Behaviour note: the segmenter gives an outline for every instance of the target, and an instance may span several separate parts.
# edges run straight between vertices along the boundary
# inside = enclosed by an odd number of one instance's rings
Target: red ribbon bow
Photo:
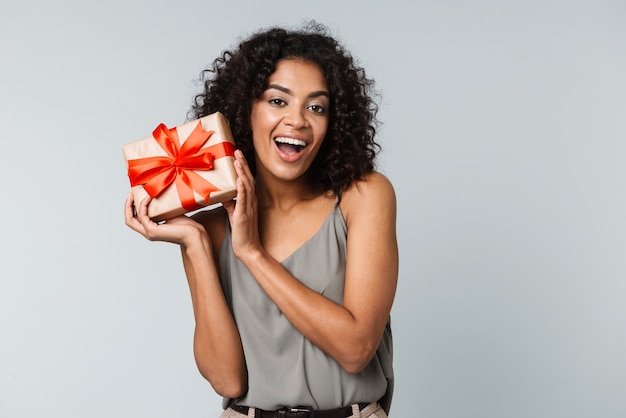
[[[205,131],[199,122],[181,147],[176,128],[168,129],[165,124],[160,124],[153,132],[153,136],[156,141],[167,154],[167,156],[159,156],[128,160],[128,175],[132,186],[142,185],[148,194],[153,198],[161,194],[170,184],[175,183],[182,206],[188,211],[192,211],[201,207],[196,201],[194,191],[204,198],[208,205],[211,192],[221,190],[194,171],[213,170],[213,160],[224,157],[234,155],[234,145],[226,141],[201,149],[215,131]]]

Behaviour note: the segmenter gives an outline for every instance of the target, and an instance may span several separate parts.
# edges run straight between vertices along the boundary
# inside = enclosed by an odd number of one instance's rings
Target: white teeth
[[[289,144],[299,146],[305,147],[307,144],[305,141],[297,139],[285,137],[276,137],[274,140],[277,142]]]

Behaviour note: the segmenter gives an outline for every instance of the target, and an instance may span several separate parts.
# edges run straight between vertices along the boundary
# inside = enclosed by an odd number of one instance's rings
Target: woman
[[[374,171],[376,107],[370,96],[372,83],[341,45],[316,24],[307,29],[292,31],[276,28],[257,33],[214,61],[213,66],[203,73],[204,91],[195,98],[191,116],[198,118],[220,110],[229,120],[236,143],[237,200],[190,217],[182,216],[157,225],[147,217],[148,198],[136,203],[129,197],[125,207],[126,224],[149,239],[179,243],[191,294],[195,319],[194,352],[199,371],[224,399],[224,417],[285,417],[294,416],[339,417],[386,417],[393,388],[389,318],[399,270],[395,225],[396,207],[393,187],[384,176]]]

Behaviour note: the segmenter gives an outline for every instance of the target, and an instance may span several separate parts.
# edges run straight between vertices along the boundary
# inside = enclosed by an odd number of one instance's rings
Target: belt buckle
[[[278,411],[278,417],[282,417],[289,418],[291,417],[298,418],[304,417],[309,418],[315,418],[315,414],[313,409],[309,408],[310,407],[298,406],[300,407],[286,408]]]

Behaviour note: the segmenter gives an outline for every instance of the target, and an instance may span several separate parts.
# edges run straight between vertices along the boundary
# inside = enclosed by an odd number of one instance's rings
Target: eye
[[[312,105],[308,106],[308,109],[316,113],[320,113],[321,114],[326,112],[326,110],[323,106],[317,105]]]
[[[272,98],[268,100],[268,103],[275,106],[283,106],[287,103],[285,101],[279,98]]]

